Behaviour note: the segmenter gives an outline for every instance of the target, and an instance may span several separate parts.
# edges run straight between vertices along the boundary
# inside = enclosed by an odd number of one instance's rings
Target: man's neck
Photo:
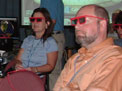
[[[85,48],[89,49],[103,42],[106,38],[101,38],[96,40]]]

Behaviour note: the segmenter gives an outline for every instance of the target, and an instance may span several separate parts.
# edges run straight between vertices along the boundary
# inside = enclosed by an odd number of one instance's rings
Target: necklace
[[[28,57],[28,62],[27,67],[29,67],[29,64],[31,60],[31,58],[40,44],[41,42],[42,44],[42,39],[36,39],[34,38],[32,42],[32,47],[31,45],[30,51]]]

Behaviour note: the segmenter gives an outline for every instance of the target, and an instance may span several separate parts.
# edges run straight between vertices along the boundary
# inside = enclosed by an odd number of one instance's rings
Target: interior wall
[[[21,28],[20,24],[21,18],[21,13],[20,15],[21,11],[20,7],[21,5],[21,0],[0,0],[0,18],[3,17],[16,17],[18,20],[18,30],[16,31],[19,31],[20,35],[18,37],[21,39],[19,40],[23,40],[25,37],[24,32],[24,28]]]
[[[20,8],[21,4],[20,5],[21,1],[19,0],[0,0],[0,17],[17,17],[18,19],[18,23],[21,23],[20,22],[21,16],[20,12],[21,13],[20,9],[21,10]],[[66,42],[66,46],[74,47],[75,45],[75,43],[74,32],[72,32],[74,29],[68,27],[66,28],[65,29]],[[27,33],[29,30],[28,29],[24,27],[18,26],[19,28],[18,27],[20,41],[24,41],[23,40],[28,34]],[[70,41],[70,38],[72,38],[72,41]],[[19,24],[17,24],[19,25],[21,24]]]
[[[0,0],[0,17],[17,17],[19,20],[20,12],[20,0]]]

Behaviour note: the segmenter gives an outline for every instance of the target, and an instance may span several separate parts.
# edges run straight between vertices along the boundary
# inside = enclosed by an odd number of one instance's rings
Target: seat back
[[[9,74],[4,78],[0,81],[0,90],[3,91],[46,91],[44,89],[44,85],[42,81],[39,76],[38,76],[34,73],[30,71],[16,71],[18,72],[14,72]]]

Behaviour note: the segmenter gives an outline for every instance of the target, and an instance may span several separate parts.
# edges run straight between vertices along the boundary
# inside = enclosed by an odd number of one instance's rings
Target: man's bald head
[[[95,16],[103,18],[107,20],[107,27],[109,24],[109,16],[107,10],[105,8],[95,4],[89,4],[91,5],[86,5],[80,8],[76,15],[79,13],[81,12],[79,11],[86,9],[87,7],[87,11],[89,9],[88,13],[90,11],[93,11],[93,13]]]

